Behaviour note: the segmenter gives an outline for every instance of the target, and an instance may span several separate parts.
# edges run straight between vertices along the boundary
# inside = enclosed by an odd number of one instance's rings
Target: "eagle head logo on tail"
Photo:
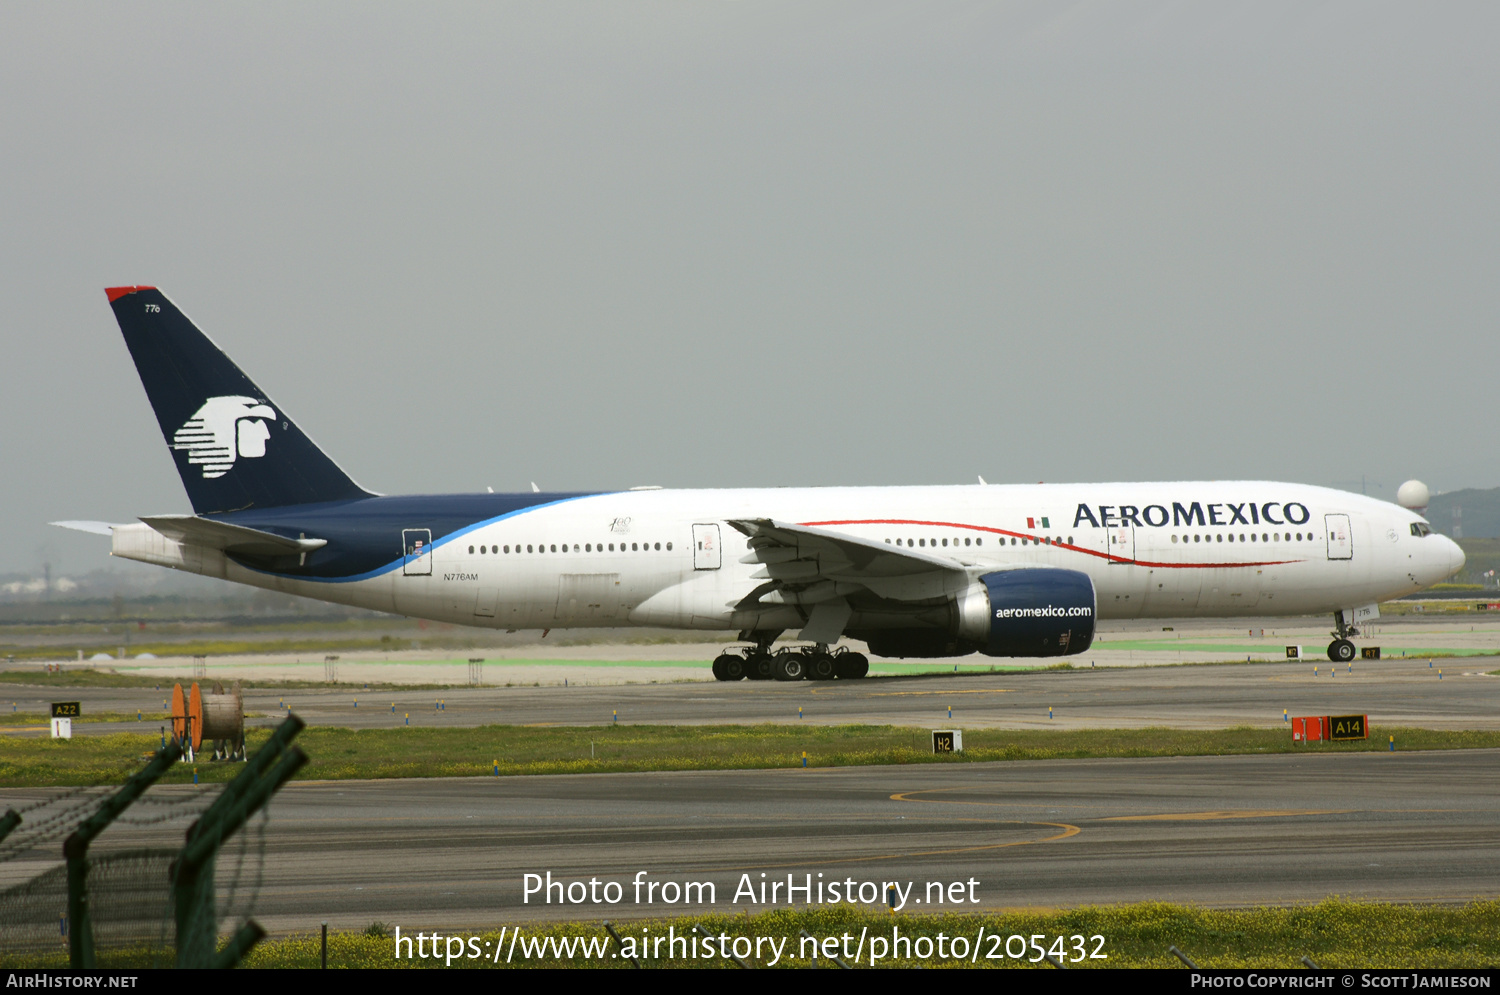
[[[172,449],[188,451],[190,464],[201,465],[203,479],[220,478],[233,467],[237,458],[258,458],[264,456],[270,433],[267,422],[276,420],[276,411],[256,398],[230,395],[209,398],[173,435]]]

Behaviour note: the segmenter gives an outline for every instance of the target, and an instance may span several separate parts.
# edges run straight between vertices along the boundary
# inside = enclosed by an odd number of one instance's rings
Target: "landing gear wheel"
[[[833,657],[826,653],[813,653],[806,656],[807,677],[811,680],[818,681],[834,680],[837,675],[835,661]]]
[[[733,654],[722,654],[712,662],[712,671],[715,679],[721,681],[738,681],[744,676],[745,668],[745,662],[743,657]]]
[[[804,679],[807,671],[806,659],[801,653],[790,652],[778,654],[774,659],[774,676],[777,681],[796,681]]]
[[[837,677],[841,679],[856,679],[863,678],[868,673],[869,665],[867,657],[860,653],[854,652],[841,653],[835,660],[835,669]]]
[[[769,654],[761,653],[755,653],[747,657],[745,662],[746,676],[749,680],[768,680],[774,676],[774,660]]]
[[[1348,662],[1353,660],[1356,654],[1356,648],[1350,640],[1340,638],[1332,642],[1328,648],[1328,658],[1335,662]]]

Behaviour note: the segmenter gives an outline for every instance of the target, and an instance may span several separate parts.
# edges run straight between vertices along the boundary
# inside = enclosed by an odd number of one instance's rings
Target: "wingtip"
[[[140,291],[158,289],[153,286],[138,285],[136,286],[122,286],[105,288],[110,303],[113,303],[121,297]]]

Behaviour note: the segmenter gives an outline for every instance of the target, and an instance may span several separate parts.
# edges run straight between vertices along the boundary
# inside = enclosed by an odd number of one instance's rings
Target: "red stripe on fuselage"
[[[1105,559],[1110,562],[1176,569],[1200,568],[1205,569],[1219,569],[1256,566],[1281,565],[1304,561],[1267,561],[1220,563],[1172,563],[1128,559],[1064,543],[1043,542],[1037,536],[996,528],[952,522],[894,519],[879,519],[875,520],[854,520],[807,522],[801,524],[810,527],[821,527],[859,525],[906,525],[953,528],[975,531],[1029,540],[1039,545],[1047,545],[1052,548],[1065,549]]]

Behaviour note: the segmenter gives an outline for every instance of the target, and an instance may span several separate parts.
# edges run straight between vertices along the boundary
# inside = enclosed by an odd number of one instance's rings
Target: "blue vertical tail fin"
[[[304,434],[262,391],[160,291],[151,286],[108,288],[106,292],[193,507],[200,514],[351,499],[369,496]]]

